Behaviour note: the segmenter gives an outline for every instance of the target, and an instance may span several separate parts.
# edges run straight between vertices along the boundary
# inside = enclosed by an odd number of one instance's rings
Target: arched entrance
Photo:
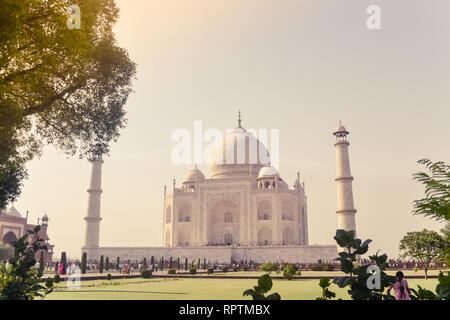
[[[2,240],[3,244],[4,243],[10,244],[17,240],[17,237],[14,232],[10,231],[9,232],[5,234]]]
[[[207,226],[207,242],[211,245],[231,245],[239,242],[239,209],[237,204],[229,200],[223,199],[225,200],[219,200],[208,207]]]
[[[262,227],[258,232],[258,245],[261,246],[267,246],[272,244],[272,231],[270,228],[266,227]]]

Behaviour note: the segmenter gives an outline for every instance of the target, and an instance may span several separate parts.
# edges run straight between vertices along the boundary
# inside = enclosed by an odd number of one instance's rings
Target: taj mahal
[[[211,154],[208,177],[196,167],[188,173],[181,184],[177,186],[175,179],[170,190],[164,186],[163,234],[162,247],[99,247],[101,213],[101,180],[103,159],[100,157],[92,161],[92,171],[86,220],[85,243],[81,251],[87,253],[88,259],[99,260],[101,255],[110,259],[122,259],[140,260],[152,256],[156,258],[205,259],[213,263],[226,263],[252,260],[257,262],[274,261],[309,263],[332,261],[337,255],[337,245],[308,245],[308,214],[307,197],[304,186],[298,173],[292,188],[285,182],[276,168],[271,165],[269,152],[264,144],[242,126],[240,114],[237,127],[215,146]],[[356,230],[352,186],[353,178],[350,173],[347,136],[349,132],[340,124],[334,132],[337,158],[337,229]]]

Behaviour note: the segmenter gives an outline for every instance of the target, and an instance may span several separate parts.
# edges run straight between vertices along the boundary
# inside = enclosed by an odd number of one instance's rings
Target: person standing
[[[394,289],[395,296],[395,300],[411,300],[410,295],[411,293],[407,282],[405,278],[404,280],[404,275],[402,271],[398,271],[396,274],[396,282],[389,286],[387,291],[387,295],[390,296],[390,293],[391,289]]]

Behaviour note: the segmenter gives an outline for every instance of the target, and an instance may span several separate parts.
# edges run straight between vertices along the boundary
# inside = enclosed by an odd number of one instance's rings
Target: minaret
[[[337,210],[336,212],[338,216],[338,229],[343,229],[347,231],[352,230],[356,232],[355,215],[356,211],[354,207],[352,185],[353,178],[350,171],[349,153],[348,151],[349,143],[347,140],[347,136],[349,133],[341,123],[333,134],[336,136],[336,141],[334,145],[336,148],[336,153],[337,175],[335,179],[337,186]]]
[[[88,252],[88,259],[90,249],[97,249],[99,246],[99,236],[101,216],[100,217],[101,207],[101,197],[102,191],[101,187],[102,165],[104,161],[100,155],[94,160],[92,160],[92,171],[91,176],[90,187],[87,191],[89,195],[87,215],[85,218],[86,222],[85,245],[84,243],[83,252]],[[91,256],[90,258],[96,258]]]

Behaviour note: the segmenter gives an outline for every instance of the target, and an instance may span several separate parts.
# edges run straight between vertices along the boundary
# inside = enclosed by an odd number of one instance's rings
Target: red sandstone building
[[[25,219],[18,210],[12,206],[8,210],[4,210],[0,211],[0,239],[3,243],[7,243],[9,244],[26,234],[27,234],[27,230],[32,230],[38,225],[30,224],[28,222],[28,212]],[[47,247],[49,251],[44,252],[44,258],[45,262],[51,262],[52,260],[53,250],[54,246],[49,243],[49,238],[47,233],[49,217],[45,214],[42,218],[41,228],[39,232],[39,237],[44,240]],[[36,258],[39,259],[39,252]],[[28,240],[31,242],[31,239]],[[39,219],[38,222],[39,225]]]

